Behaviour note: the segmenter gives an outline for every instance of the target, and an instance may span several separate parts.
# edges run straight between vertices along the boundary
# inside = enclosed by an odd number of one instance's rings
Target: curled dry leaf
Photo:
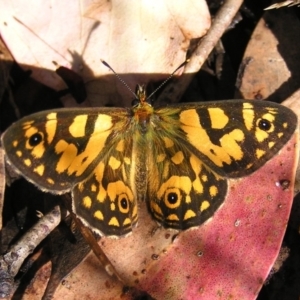
[[[241,68],[238,89],[244,99],[264,99],[276,101],[282,101],[293,94],[299,88],[300,74],[300,67],[299,52],[300,46],[299,31],[300,21],[292,10],[279,10],[275,11],[266,12],[254,31],[246,50]]]
[[[240,69],[239,91],[244,99],[265,99],[275,101],[287,99],[282,103],[290,108],[300,117],[300,108],[299,104],[300,96],[299,88],[300,76],[300,68],[299,51],[300,47],[299,30],[300,22],[293,10],[282,10],[266,12],[254,31],[244,55],[243,64]],[[300,190],[299,186],[300,178],[300,167],[299,165],[296,177],[296,194]]]

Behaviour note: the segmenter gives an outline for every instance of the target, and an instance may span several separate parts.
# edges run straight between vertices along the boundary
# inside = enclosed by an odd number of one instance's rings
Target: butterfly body
[[[144,93],[132,108],[108,108],[62,109],[41,112],[24,118],[12,125],[5,133],[2,138],[8,161],[19,173],[45,191],[60,194],[68,192],[72,193],[74,212],[90,227],[100,234],[118,236],[129,233],[138,221],[138,201],[145,201],[153,218],[167,228],[184,229],[200,225],[212,216],[225,200],[228,187],[228,179],[246,176],[255,171],[277,153],[290,138],[297,126],[297,117],[292,111],[278,104],[260,101],[231,100],[227,101],[183,104],[155,108],[147,102]]]

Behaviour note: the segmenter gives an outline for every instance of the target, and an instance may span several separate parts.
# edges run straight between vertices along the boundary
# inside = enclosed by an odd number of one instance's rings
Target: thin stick
[[[42,217],[32,228],[27,231],[25,235],[20,238],[9,250],[6,254],[0,257],[0,296],[3,297],[3,296],[7,297],[13,292],[14,279],[24,261],[34,250],[40,243],[43,240],[49,235],[51,231],[57,227],[61,219],[61,215],[60,208],[57,206],[50,212]]]
[[[124,282],[114,267],[111,263],[106,255],[97,242],[94,236],[90,230],[89,228],[82,224],[81,220],[72,212],[70,212],[72,217],[81,233],[91,248],[103,267],[106,271],[111,277],[114,277],[122,283],[124,283]]]
[[[220,9],[215,17],[213,23],[206,36],[202,38],[202,39],[198,46],[192,55],[184,70],[184,73],[176,83],[176,84],[167,86],[164,90],[159,97],[158,101],[165,100],[168,102],[178,102],[184,92],[190,83],[194,76],[200,69],[210,53],[213,49],[225,31],[231,23],[243,2],[242,0],[227,0]]]

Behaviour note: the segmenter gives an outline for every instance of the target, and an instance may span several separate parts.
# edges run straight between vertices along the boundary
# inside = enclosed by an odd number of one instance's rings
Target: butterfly
[[[140,86],[137,93],[137,102],[130,108],[68,108],[39,112],[25,117],[10,126],[2,136],[2,142],[6,155],[6,160],[16,171],[43,191],[57,194],[72,193],[72,210],[87,226],[100,235],[111,236],[121,236],[130,233],[138,221],[138,201],[146,201],[149,213],[163,227],[183,230],[200,225],[213,216],[226,199],[229,179],[243,177],[253,173],[280,151],[294,133],[297,125],[297,117],[290,109],[275,103],[262,101],[232,100],[214,102],[177,104],[161,107],[154,107],[146,96],[145,89]]]

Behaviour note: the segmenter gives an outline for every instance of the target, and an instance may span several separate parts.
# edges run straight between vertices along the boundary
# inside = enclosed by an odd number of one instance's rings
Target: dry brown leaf
[[[119,0],[94,2],[90,1],[79,2],[59,1],[25,2],[18,0],[10,1],[6,0],[1,2],[0,21],[0,31],[2,36],[17,62],[25,68],[33,70],[33,77],[58,90],[65,88],[64,82],[53,72],[58,66],[67,67],[79,73],[84,79],[89,95],[86,102],[93,106],[103,106],[108,103],[112,105],[118,104],[118,106],[127,105],[131,102],[132,96],[114,76],[101,80],[100,76],[112,73],[99,61],[102,59],[108,62],[123,78],[133,89],[137,83],[143,83],[164,78],[185,60],[187,50],[191,39],[199,38],[205,34],[210,25],[210,17],[205,0],[173,1],[168,0],[160,1],[149,1],[141,0],[132,2]]]

